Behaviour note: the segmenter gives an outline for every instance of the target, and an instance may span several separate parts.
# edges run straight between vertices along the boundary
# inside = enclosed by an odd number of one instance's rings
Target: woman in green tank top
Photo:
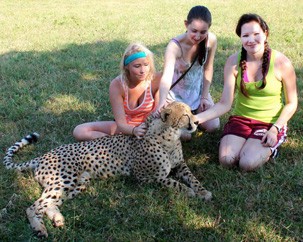
[[[267,41],[269,30],[268,26],[264,20],[259,16],[255,14],[243,14],[239,20],[236,29],[236,33],[240,38],[242,45],[242,50],[230,56],[227,60],[224,69],[224,87],[220,101],[211,108],[201,114],[197,114],[198,121],[202,123],[206,121],[222,115],[230,110],[234,99],[235,99],[235,105],[232,114],[224,128],[223,134],[220,142],[219,155],[219,161],[223,166],[230,167],[237,165],[242,169],[246,171],[252,171],[264,164],[272,157],[276,156],[278,147],[286,140],[287,123],[296,111],[298,101],[297,98],[296,77],[294,69],[289,59],[282,53],[270,48]]]

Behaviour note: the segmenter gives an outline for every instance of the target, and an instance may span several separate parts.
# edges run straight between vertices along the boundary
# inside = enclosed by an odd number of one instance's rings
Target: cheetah
[[[6,168],[22,171],[33,168],[35,178],[44,189],[40,198],[25,210],[31,226],[38,237],[47,237],[48,235],[43,219],[45,213],[56,228],[64,225],[64,218],[59,209],[64,200],[73,198],[87,187],[91,180],[97,178],[105,178],[117,175],[132,175],[140,182],[154,182],[166,187],[172,188],[189,196],[195,196],[205,200],[210,200],[212,196],[211,192],[207,191],[195,177],[184,162],[180,138],[181,132],[194,132],[198,124],[188,105],[180,102],[173,102],[161,111],[159,119],[151,116],[146,120],[147,130],[146,135],[141,139],[128,135],[120,134],[99,138],[94,140],[62,145],[41,156],[22,163],[13,163],[13,156],[22,148],[37,141],[39,135],[35,133],[30,134],[9,148],[3,162]],[[174,174],[180,182],[168,176],[174,168]]]

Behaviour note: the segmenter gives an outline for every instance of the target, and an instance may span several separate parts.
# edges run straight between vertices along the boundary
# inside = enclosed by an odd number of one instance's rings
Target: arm
[[[202,93],[202,97],[207,98],[208,96],[209,91],[213,76],[213,67],[215,54],[217,47],[217,40],[216,36],[212,33],[209,33],[209,46],[206,46],[209,48],[208,52],[208,56],[204,66],[203,88]]]
[[[199,123],[203,123],[207,121],[218,117],[228,112],[231,108],[233,101],[234,97],[234,93],[236,81],[237,71],[237,54],[234,54],[228,58],[224,67],[224,82],[223,91],[219,102],[217,103],[212,107],[203,112],[196,115],[197,119],[198,119]]]
[[[159,88],[162,75],[162,73],[161,72],[157,72],[154,77],[153,81],[152,82],[152,89],[153,97],[155,102],[154,107],[157,108],[159,104]]]
[[[210,101],[208,100],[209,94],[209,90],[212,82],[213,74],[213,67],[215,54],[217,47],[217,39],[215,35],[211,33],[209,33],[208,46],[207,45],[208,50],[208,54],[207,59],[204,65],[203,78],[203,84],[202,97],[200,102],[200,106],[203,112],[204,111],[208,109],[212,106]]]
[[[275,74],[278,79],[282,81],[285,99],[285,104],[279,117],[275,124],[281,127],[287,123],[296,111],[298,103],[297,91],[296,82],[296,75],[293,67],[289,59],[283,54],[278,52],[275,63]],[[268,139],[270,143],[271,138],[273,139],[272,144],[267,145],[272,145],[276,143],[276,138],[277,130],[274,126],[268,131],[270,131]]]
[[[293,67],[289,59],[281,53],[280,52],[277,58],[276,57],[275,70],[276,75],[283,83],[283,85],[285,97],[285,105],[276,123],[277,124],[282,126],[288,122],[295,112],[297,108],[298,102],[297,92],[296,81],[296,75]]]
[[[167,46],[164,58],[164,68],[162,77],[160,82],[159,89],[159,103],[157,109],[158,110],[160,110],[165,104],[166,99],[169,91],[172,84],[172,80],[174,71],[175,64],[177,57],[180,53],[179,52],[179,48],[175,43],[171,41]]]
[[[116,123],[118,128],[122,133],[131,135],[133,131],[134,126],[127,124],[125,116],[125,113],[123,105],[124,93],[123,87],[120,80],[120,76],[118,77],[117,77],[111,82],[109,90],[110,100],[111,105],[115,120]]]

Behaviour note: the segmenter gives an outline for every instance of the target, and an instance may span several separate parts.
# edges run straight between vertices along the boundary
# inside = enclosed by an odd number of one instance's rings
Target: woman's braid
[[[247,91],[245,87],[244,78],[244,74],[246,70],[246,65],[247,53],[243,46],[241,52],[241,54],[240,63],[239,63],[241,70],[241,77],[240,88],[241,92],[244,96],[248,97],[248,95]]]
[[[257,87],[256,88],[260,90],[266,87],[266,77],[269,67],[270,62],[271,50],[267,41],[265,41],[264,54],[263,52],[262,63],[262,74],[263,78],[262,79],[262,83],[260,87],[255,86]],[[245,87],[244,77],[244,73],[246,70],[246,62],[247,54],[246,50],[242,47],[240,62],[239,64],[241,69],[241,76],[240,89],[242,94],[247,97],[249,96]]]

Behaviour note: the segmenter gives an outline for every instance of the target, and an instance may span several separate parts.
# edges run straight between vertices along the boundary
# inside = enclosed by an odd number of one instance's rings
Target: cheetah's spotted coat
[[[82,192],[89,183],[92,178],[104,178],[120,174],[125,175],[133,174],[140,182],[156,182],[164,186],[174,188],[178,191],[183,192],[190,196],[196,196],[208,200],[211,198],[211,193],[201,186],[200,182],[196,179],[184,162],[180,137],[181,131],[194,132],[197,127],[197,123],[188,106],[182,103],[174,102],[161,111],[161,118],[157,119],[151,117],[146,121],[148,128],[146,135],[140,140],[132,136],[124,135],[107,136],[95,140],[63,145],[41,156],[24,163],[14,163],[12,159],[14,154],[19,151],[22,147],[34,142],[38,139],[38,134],[34,133],[27,136],[9,148],[4,159],[4,164],[7,169],[14,169],[22,171],[29,169],[34,169],[35,179],[41,184],[44,189],[41,197],[30,206],[26,211],[31,226],[39,237],[48,237],[47,231],[43,222],[43,217],[45,213],[53,222],[54,226],[58,227],[64,225],[64,218],[58,208],[65,199],[70,199]],[[169,174],[172,169],[176,169],[176,177],[181,178],[185,184],[168,177]]]

